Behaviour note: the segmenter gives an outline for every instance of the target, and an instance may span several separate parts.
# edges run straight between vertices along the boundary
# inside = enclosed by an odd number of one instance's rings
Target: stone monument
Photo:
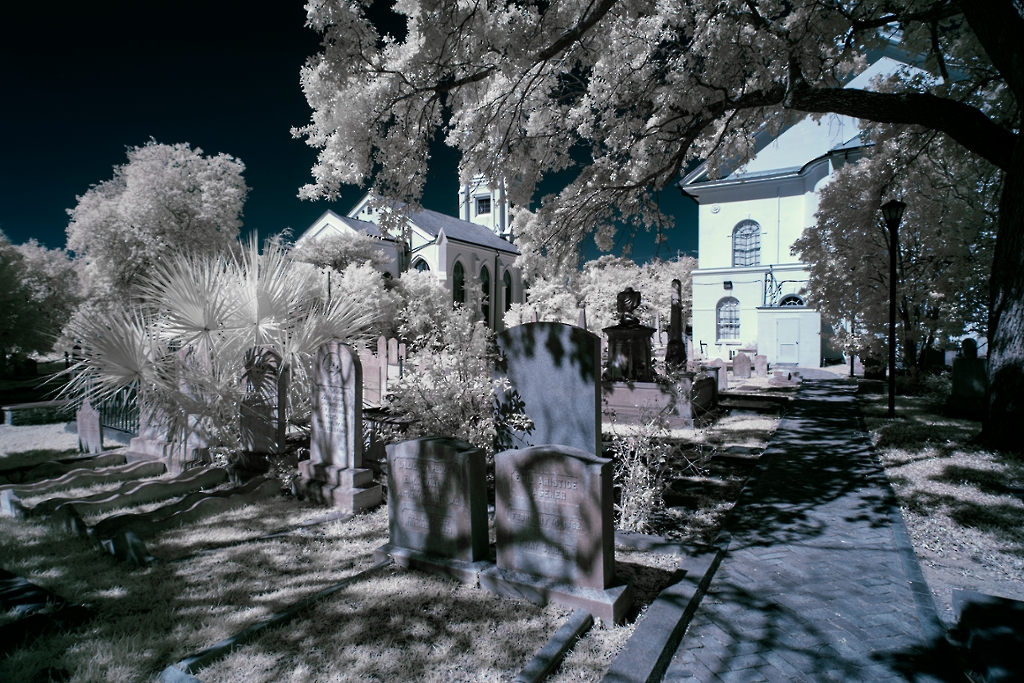
[[[737,352],[733,358],[733,377],[739,379],[746,379],[751,377],[751,363],[750,358],[745,352]]]
[[[495,455],[497,566],[480,573],[481,586],[500,595],[523,598],[542,604],[552,600],[569,606],[582,608],[609,623],[620,622],[631,605],[632,593],[630,585],[615,582],[612,461],[578,449],[558,446],[539,446],[526,449],[505,451]]]
[[[978,357],[976,340],[968,338],[961,341],[961,355],[953,360],[951,393],[947,403],[947,412],[970,418],[982,419],[986,411],[987,379],[987,359]]]
[[[754,373],[757,378],[767,378],[768,364],[766,355],[754,355]]]
[[[528,435],[516,435],[523,443],[565,445],[596,454],[601,453],[601,396],[599,383],[600,367],[600,337],[576,326],[550,322],[528,323],[507,329],[496,335],[501,357],[495,374],[507,376],[512,388],[524,402],[524,411],[533,420],[534,430]]]
[[[79,440],[79,451],[87,453],[97,454],[103,452],[103,429],[100,419],[100,414],[90,404],[87,398],[84,398],[76,416],[76,424]]]
[[[656,329],[641,324],[636,316],[636,309],[640,306],[641,294],[628,287],[617,296],[617,308],[620,319],[619,324],[603,329],[608,341],[608,358],[605,378],[610,381],[654,382],[654,368],[652,360],[652,336]]]
[[[310,459],[299,463],[300,476],[296,483],[297,492],[347,512],[353,512],[373,507],[382,501],[381,485],[374,484],[371,470],[362,468],[363,441],[362,430],[362,387],[361,366],[356,351],[340,341],[335,340],[321,346],[315,358],[313,369],[314,376],[313,406],[311,424]]]
[[[241,407],[240,425],[243,451],[254,454],[269,454],[281,452],[285,447],[285,433],[286,427],[285,410],[288,382],[288,373],[279,354],[268,346],[253,348],[246,356],[244,373],[245,393]]]
[[[725,362],[720,358],[715,358],[709,364],[708,371],[715,373],[717,384],[717,391],[720,393],[726,391],[728,387],[727,370]]]
[[[400,566],[425,570],[450,576],[475,585],[480,571],[488,566],[488,537],[486,463],[483,451],[462,440],[443,437],[423,437],[387,446],[388,482],[389,543],[374,551],[378,562],[389,556]]]
[[[681,281],[673,278],[672,285],[672,296],[670,326],[665,358],[666,366],[669,370],[685,370],[687,358],[686,345],[683,339],[683,329],[681,296]]]

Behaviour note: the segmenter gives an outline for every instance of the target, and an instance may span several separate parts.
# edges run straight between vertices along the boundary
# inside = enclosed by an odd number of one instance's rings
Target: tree
[[[269,239],[261,253],[255,238],[227,254],[172,254],[139,278],[135,304],[114,306],[104,317],[80,318],[73,323],[76,337],[82,341],[83,360],[72,369],[67,395],[88,397],[93,406],[122,391],[134,389],[143,403],[165,417],[173,434],[193,430],[203,432],[213,446],[237,447],[240,443],[239,408],[246,390],[242,379],[249,353],[256,347],[270,347],[282,360],[283,371],[290,374],[288,414],[293,417],[308,416],[311,409],[313,360],[321,344],[337,337],[350,343],[363,339],[373,318],[345,295],[326,303],[317,285],[317,269],[289,258],[281,244]]]
[[[339,233],[316,239],[312,239],[296,246],[292,253],[292,257],[300,261],[310,263],[319,268],[329,268],[341,273],[348,265],[367,263],[376,268],[382,268],[391,261],[379,247],[379,243],[369,236],[354,232],[351,233]]]
[[[944,136],[903,126],[881,126],[873,132],[867,158],[840,168],[821,192],[816,225],[808,228],[794,246],[811,266],[807,297],[837,332],[832,343],[852,354],[884,358],[888,315],[888,232],[878,209],[881,199],[898,193],[908,205],[898,232],[900,243],[898,269],[898,333],[904,366],[915,372],[925,361],[925,351],[968,333],[984,334],[987,321],[988,283],[995,237],[995,216],[1000,174],[993,166],[978,160]]]
[[[204,156],[201,149],[184,144],[165,145],[151,140],[145,146],[128,149],[128,163],[114,168],[113,178],[92,186],[68,212],[71,218],[67,229],[68,247],[86,262],[85,270],[90,297],[111,301],[129,301],[140,276],[176,253],[204,254],[227,250],[234,245],[241,225],[242,209],[248,190],[242,177],[243,163],[228,155]]]
[[[80,300],[80,287],[77,269],[64,250],[48,250],[33,240],[15,247],[0,231],[0,376],[6,372],[7,357],[9,353],[45,353],[52,350],[60,332]]]
[[[650,228],[662,222],[652,192],[673,182],[692,159],[709,159],[711,171],[746,161],[755,150],[757,133],[776,133],[799,113],[838,113],[876,122],[908,124],[940,132],[1004,172],[992,274],[989,322],[990,393],[985,435],[995,446],[1020,449],[1015,429],[1024,415],[1024,290],[1024,145],[1018,143],[1024,82],[1024,18],[1015,0],[980,3],[969,0],[792,0],[696,0],[685,3],[658,3],[642,0],[464,3],[453,0],[403,0],[394,5],[407,24],[403,40],[376,30],[357,0],[309,3],[308,24],[325,35],[323,52],[309,61],[300,78],[313,112],[311,124],[295,131],[321,150],[306,197],[336,196],[342,183],[373,183],[373,191],[415,207],[422,191],[430,142],[439,131],[460,152],[463,183],[476,173],[506,178],[525,266],[545,254],[572,257],[585,234],[593,231],[600,246],[609,247],[617,218]],[[897,40],[906,54],[918,55],[932,78],[905,78],[899,89],[881,92],[842,88],[846,78],[864,65],[868,51],[887,49]],[[567,168],[584,155],[588,157],[573,181],[533,212],[526,210],[541,177]]]

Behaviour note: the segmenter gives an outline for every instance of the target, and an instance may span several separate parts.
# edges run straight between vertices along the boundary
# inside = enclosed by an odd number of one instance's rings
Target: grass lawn
[[[969,589],[1024,601],[1024,502],[1009,493],[1006,486],[1024,487],[1024,456],[988,451],[971,443],[980,431],[980,423],[943,416],[938,406],[925,397],[897,397],[897,420],[886,419],[886,396],[863,396],[861,406],[866,423],[897,496],[915,550],[943,621],[952,626],[951,592],[955,589]]]
[[[68,682],[152,680],[163,668],[374,564],[372,551],[388,540],[387,507],[346,520],[306,527],[274,540],[256,540],[259,536],[324,515],[327,510],[283,496],[178,528],[147,540],[148,551],[164,561],[147,569],[135,569],[96,550],[89,541],[69,536],[43,520],[0,518],[0,565],[70,600],[94,609],[97,617],[77,630],[43,636],[0,659],[0,681],[27,681],[47,666],[66,672]],[[507,681],[517,674],[566,619],[571,610],[506,599],[440,577],[393,567],[378,569],[279,628],[271,630],[229,656],[202,669],[197,675],[202,681]],[[707,457],[735,446],[762,450],[778,421],[778,416],[722,416],[700,428],[670,435],[676,452],[668,474],[722,480],[729,479],[707,465]],[[694,507],[665,510],[657,531],[683,541],[709,541],[717,532],[745,477],[742,471]],[[635,629],[636,617],[624,626],[594,629],[578,643],[549,682],[597,681]],[[616,572],[633,583],[639,619],[644,609],[670,581],[679,558],[618,547]],[[9,467],[44,460],[64,450],[62,426],[12,428],[0,435],[0,467]],[[17,452],[29,429],[46,431],[46,443],[59,447],[49,454],[28,448]],[[55,494],[95,493],[118,484]],[[705,466],[696,471],[686,466],[703,458]],[[0,614],[0,624],[14,619],[14,614]]]

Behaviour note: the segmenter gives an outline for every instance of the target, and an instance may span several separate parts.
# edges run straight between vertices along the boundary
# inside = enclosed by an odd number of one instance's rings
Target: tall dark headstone
[[[553,600],[585,609],[607,621],[619,621],[629,607],[631,592],[627,585],[615,586],[612,461],[578,449],[554,446],[539,446],[526,449],[505,451],[495,455],[495,525],[497,540],[497,566],[480,574],[481,585],[502,595],[517,595],[539,602]]]
[[[533,420],[534,430],[530,435],[518,435],[533,444],[555,444],[577,448],[597,455],[601,449],[600,337],[575,326],[551,322],[525,324],[507,329],[496,336],[501,355],[497,373],[508,377],[512,388],[525,403],[525,413]]]
[[[976,340],[968,338],[961,343],[961,355],[954,359],[952,369],[952,382],[951,393],[947,403],[947,411],[952,414],[979,419],[983,417],[986,409],[987,378],[987,359],[978,357]]]
[[[683,339],[682,300],[682,284],[680,280],[672,279],[672,292],[671,313],[668,344],[667,342],[665,360],[667,368],[677,370],[685,370],[687,360],[686,345]]]
[[[398,565],[442,573],[473,584],[488,557],[486,459],[483,451],[462,440],[443,437],[424,437],[387,446],[389,543],[374,552],[378,560],[390,555]]]
[[[314,392],[311,425],[310,459],[299,463],[300,477],[296,485],[298,491],[316,500],[350,512],[365,509],[379,504],[382,498],[381,487],[373,483],[371,470],[362,468],[363,443],[362,428],[362,386],[361,365],[356,351],[340,341],[332,341],[320,347],[314,362],[313,373]]]

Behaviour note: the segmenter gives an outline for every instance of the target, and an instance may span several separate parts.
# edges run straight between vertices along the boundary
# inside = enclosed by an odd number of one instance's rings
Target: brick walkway
[[[728,549],[663,679],[674,682],[837,681],[939,680],[923,670],[935,670],[951,681],[943,667],[937,618],[883,471],[861,427],[851,387],[834,381],[805,383],[774,437],[727,526]]]

